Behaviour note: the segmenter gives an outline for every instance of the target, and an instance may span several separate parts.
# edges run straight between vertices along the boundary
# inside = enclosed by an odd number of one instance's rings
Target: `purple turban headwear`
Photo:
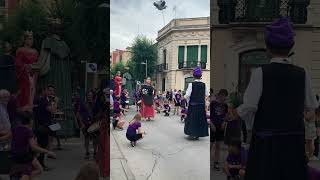
[[[270,25],[266,26],[265,37],[266,45],[272,48],[292,48],[294,44],[294,38],[295,34],[293,30],[293,27],[291,21],[287,18],[283,18],[276,20]]]
[[[196,67],[193,71],[193,76],[197,78],[203,77],[202,76],[202,71],[200,67]]]

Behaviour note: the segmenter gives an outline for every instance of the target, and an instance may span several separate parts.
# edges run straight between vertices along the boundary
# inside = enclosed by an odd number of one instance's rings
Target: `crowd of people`
[[[126,135],[127,138],[133,147],[136,145],[136,142],[144,137],[146,133],[141,126],[141,121],[154,121],[156,114],[161,115],[162,112],[164,116],[180,116],[181,122],[185,123],[185,127],[184,130],[186,135],[195,140],[201,137],[209,136],[208,128],[209,110],[209,93],[205,84],[201,81],[202,73],[201,68],[194,68],[194,75],[195,81],[189,85],[186,91],[176,90],[166,91],[162,93],[156,91],[152,85],[151,78],[146,78],[144,84],[137,86],[136,90],[130,96],[127,89],[118,87],[116,86],[121,86],[121,81],[120,72],[118,72],[114,79],[115,84],[113,91],[111,88],[110,95],[112,124],[114,129],[123,130],[124,125],[126,124],[125,115],[129,108],[129,99],[132,99],[136,108],[137,113],[129,123]],[[121,93],[118,89],[122,89]]]

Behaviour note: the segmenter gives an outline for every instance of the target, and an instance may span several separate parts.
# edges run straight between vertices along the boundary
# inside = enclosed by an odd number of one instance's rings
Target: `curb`
[[[111,130],[111,134],[110,132],[112,138],[113,138],[116,144],[117,148],[119,151],[121,155],[121,157],[120,161],[124,172],[127,179],[128,180],[135,180],[135,177],[127,163],[127,159],[124,156],[122,151],[121,150],[118,142],[114,136],[113,132]],[[110,176],[110,180],[112,180],[111,178]]]

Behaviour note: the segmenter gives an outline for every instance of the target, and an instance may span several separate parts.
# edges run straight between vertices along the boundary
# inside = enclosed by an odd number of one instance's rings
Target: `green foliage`
[[[109,27],[105,25],[109,23],[109,8],[98,7],[100,4],[104,2],[104,0],[82,0],[77,3],[73,17],[73,22],[66,36],[69,37],[72,45],[75,56],[80,57],[87,60],[97,62],[99,67],[103,67],[108,61],[107,52],[108,46]]]
[[[147,64],[148,68],[147,67],[148,72],[147,72],[149,77],[153,77],[156,71],[157,53],[157,47],[155,43],[152,40],[148,39],[144,36],[140,36],[136,37],[132,46],[132,60],[135,66],[133,74],[136,80],[143,81],[145,78],[145,73],[141,73],[141,72],[145,72],[145,65],[141,64],[147,60]]]
[[[136,76],[135,71],[136,73],[136,63],[134,61],[130,60],[127,62],[127,67],[129,68],[129,72],[132,76],[134,80]]]
[[[122,62],[118,62],[120,63],[117,63],[112,67],[111,72],[112,75],[116,75],[117,72],[120,71],[122,75],[125,71],[125,66]]]
[[[3,31],[1,33],[1,39],[9,37],[15,40],[15,46],[21,46],[22,44],[22,37],[23,33],[25,30],[29,30],[33,31],[34,37],[34,47],[39,50],[41,46],[41,42],[48,34],[48,24],[47,15],[45,10],[44,7],[42,7],[40,3],[36,3],[32,1],[28,1],[22,6],[18,7],[14,14],[8,17],[8,20],[4,25]]]

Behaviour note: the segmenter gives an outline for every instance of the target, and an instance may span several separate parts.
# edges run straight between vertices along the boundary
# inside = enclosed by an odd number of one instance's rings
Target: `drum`
[[[91,134],[98,132],[100,128],[100,122],[96,122],[92,124],[87,130],[88,133]]]
[[[61,125],[58,123],[57,123],[50,125],[49,128],[51,131],[57,131],[61,129]]]

